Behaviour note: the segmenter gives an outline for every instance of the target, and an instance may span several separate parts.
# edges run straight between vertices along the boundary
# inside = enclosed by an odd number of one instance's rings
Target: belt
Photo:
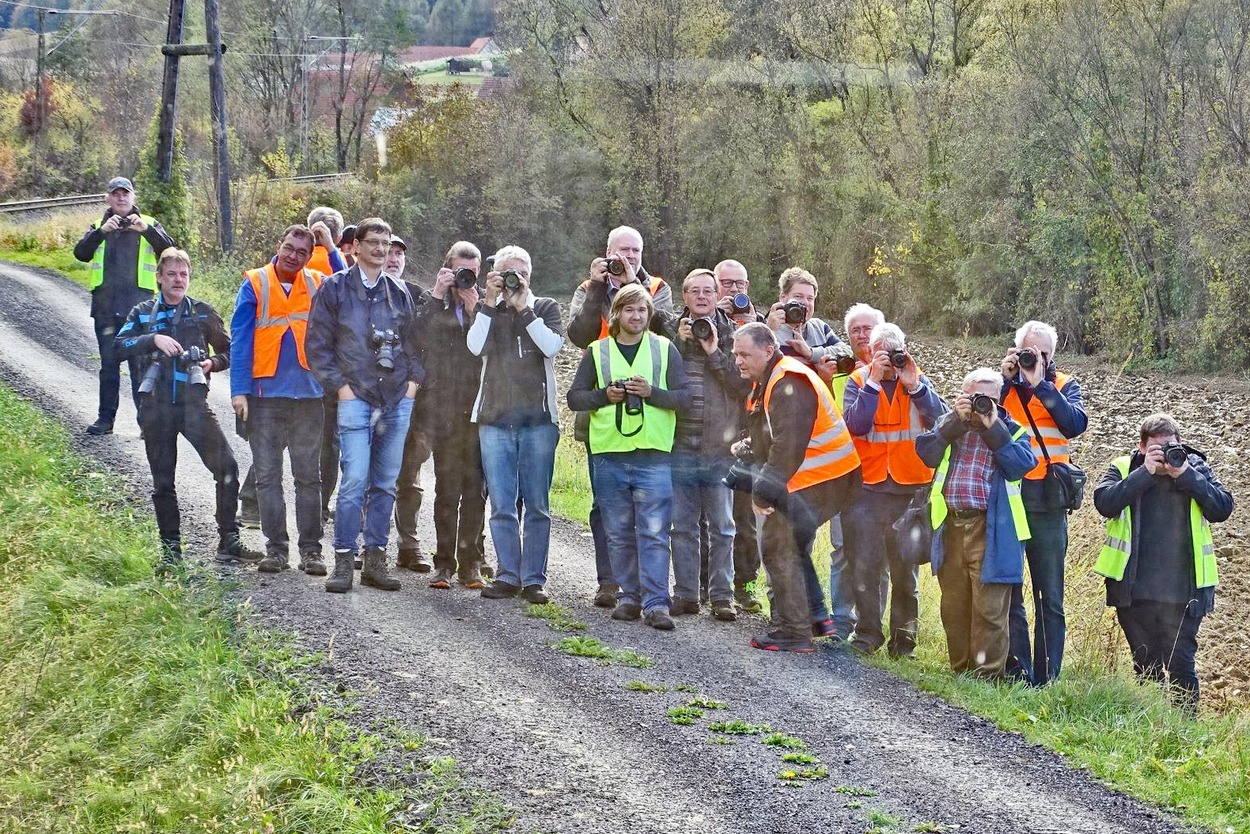
[[[987,510],[983,509],[951,509],[948,514],[957,519],[970,519],[980,517],[985,517]]]

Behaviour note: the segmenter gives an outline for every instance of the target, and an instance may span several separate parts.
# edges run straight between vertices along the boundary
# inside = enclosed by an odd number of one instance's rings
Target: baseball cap
[[[407,248],[406,244],[402,238],[396,235],[392,235],[390,240],[390,244],[399,246],[406,252]]]
[[[130,180],[124,177],[115,177],[109,181],[107,188],[108,193],[118,189],[123,189],[133,194],[135,190]]]

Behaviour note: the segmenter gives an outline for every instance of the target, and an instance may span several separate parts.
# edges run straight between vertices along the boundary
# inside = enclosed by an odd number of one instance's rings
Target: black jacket
[[[745,399],[751,388],[751,382],[743,378],[737,369],[732,354],[735,325],[724,312],[718,309],[714,311],[713,322],[718,334],[718,351],[709,357],[698,342],[682,340],[677,334],[681,319],[689,316],[688,312],[660,314],[662,332],[677,348],[685,364],[691,406],[679,415],[673,452],[697,453],[709,458],[731,458],[729,446],[739,438]]]
[[[405,396],[408,382],[423,383],[424,372],[419,353],[418,324],[414,300],[404,282],[382,273],[372,291],[365,288],[358,264],[326,279],[314,297],[307,329],[305,352],[310,368],[328,395],[348,384],[357,397],[375,406],[394,406]],[[393,371],[379,366],[379,353],[372,338],[373,332],[393,331],[399,340],[392,345]]]
[[[87,263],[91,262],[99,246],[104,245],[103,283],[92,291],[91,317],[96,318],[103,316],[126,316],[134,306],[152,297],[152,292],[138,286],[137,268],[140,239],[145,238],[158,258],[165,249],[177,245],[158,223],[154,223],[141,233],[128,228],[106,234],[93,225],[73,248],[76,260]],[[101,225],[113,215],[112,209],[107,209],[101,221]],[[136,206],[129,214],[136,216],[142,213]]]
[[[554,359],[563,346],[564,337],[559,305],[553,299],[535,296],[531,290],[526,308],[519,312],[502,300],[493,308],[481,305],[467,335],[469,349],[475,357],[472,368],[480,371],[480,388],[473,410],[473,422],[485,425],[529,426],[550,423],[558,424]]]
[[[209,303],[185,297],[177,307],[166,305],[160,293],[133,307],[115,338],[114,349],[118,358],[138,360],[138,372],[142,380],[154,362],[159,363],[159,372],[151,395],[157,402],[180,403],[190,394],[203,396],[207,392],[187,391],[185,363],[177,357],[168,357],[156,351],[155,336],[159,334],[173,337],[186,351],[195,346],[207,352],[210,345],[213,351],[211,372],[223,371],[229,367],[230,343],[222,318]]]
[[[426,373],[422,396],[426,398],[431,408],[445,420],[458,418],[466,423],[469,419],[480,384],[480,359],[469,350],[467,336],[473,317],[471,313],[463,313],[463,322],[458,318],[454,300],[450,305],[421,289],[423,303],[418,304],[418,326],[422,351],[421,357]],[[447,294],[450,298],[455,293],[449,289]]]

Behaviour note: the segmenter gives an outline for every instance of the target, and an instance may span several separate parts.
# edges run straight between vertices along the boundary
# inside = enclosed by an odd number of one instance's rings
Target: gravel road
[[[324,672],[331,682],[359,692],[356,720],[366,727],[384,719],[430,737],[434,748],[456,759],[471,785],[487,790],[516,812],[518,830],[553,832],[861,832],[888,815],[898,830],[1147,834],[1185,830],[1159,811],[1108,790],[1058,757],[859,663],[843,650],[826,647],[810,656],[778,655],[750,649],[746,639],[763,624],[750,618],[724,625],[707,616],[679,618],[676,632],[658,633],[638,623],[617,623],[587,603],[595,585],[590,541],[577,526],[558,521],[553,532],[549,590],[594,636],[615,649],[631,648],[655,662],[649,669],[599,665],[552,649],[561,636],[512,601],[487,601],[466,590],[429,591],[423,578],[406,572],[398,594],[360,588],[345,596],[324,594],[321,581],[292,570],[273,578],[240,573],[256,624],[293,634],[309,652],[327,652]],[[85,291],[53,273],[2,264],[0,271],[0,377],[70,427],[83,450],[122,474],[145,503],[150,483],[141,441],[125,396],[114,436],[88,439],[80,431],[95,417],[97,365]],[[178,473],[184,520],[192,552],[208,553],[213,542],[211,478],[188,446],[182,445]],[[828,778],[793,785],[777,778],[780,771],[810,766],[781,763],[782,749],[760,743],[761,736],[719,736],[707,723],[735,719],[797,736],[828,770]],[[693,697],[677,685],[727,705],[684,727],[672,724],[665,712]],[[228,384],[219,378],[210,397],[228,428]],[[671,688],[666,692],[626,690],[632,680]],[[434,541],[427,508],[422,516],[424,541]],[[235,442],[241,465],[251,458],[245,446]]]

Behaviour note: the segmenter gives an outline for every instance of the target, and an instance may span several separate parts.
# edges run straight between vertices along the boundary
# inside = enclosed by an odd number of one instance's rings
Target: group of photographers
[[[866,303],[846,311],[844,344],[815,313],[818,281],[802,268],[781,273],[778,303],[757,312],[744,265],[731,259],[685,276],[678,310],[669,285],[642,268],[642,235],[620,226],[573,297],[567,335],[584,352],[566,399],[588,453],[599,606],[664,631],[706,603],[718,621],[760,609],[749,588],[763,565],[771,595],[772,629],[750,642],[764,650],[811,652],[815,637],[837,637],[863,652],[910,656],[917,641],[919,564],[929,561],[941,587],[941,616],[953,670],[1046,684],[1061,673],[1065,636],[1063,596],[1068,514],[1074,507],[1070,444],[1088,425],[1079,384],[1055,366],[1056,332],[1042,321],[1026,322],[997,369],[975,368],[949,406],[914,362],[902,330]],[[398,590],[385,558],[392,515],[399,533],[398,567],[431,574],[429,588],[480,588],[482,597],[545,603],[550,491],[559,431],[554,363],[565,333],[556,301],[533,294],[530,254],[508,245],[487,260],[467,241],[452,246],[429,291],[403,281],[407,245],[378,217],[345,230],[339,213],[324,207],[284,231],[271,261],[244,274],[228,334],[213,307],[187,296],[191,258],[135,207],[131,183],[110,181],[109,212],[75,249],[92,267],[93,308],[102,355],[100,413],[92,434],[110,433],[116,413],[118,362],[130,360],[166,568],[182,557],[175,477],[177,434],[185,435],[217,480],[218,559],[259,559],[258,570],[279,573],[289,561],[282,460],[287,451],[294,481],[299,570],[327,578],[326,591],[348,592],[359,568],[361,585]],[[1096,508],[1108,519],[1108,539],[1097,564],[1143,679],[1170,680],[1188,707],[1199,697],[1194,662],[1198,626],[1213,604],[1216,575],[1210,526],[1232,512],[1232,498],[1168,415],[1151,415],[1142,425],[1137,451],[1114,462],[1093,493]],[[238,428],[252,446],[255,501],[266,549],[262,557],[243,546],[238,533],[239,469],[205,399],[208,375],[229,369]],[[416,539],[420,468],[434,457],[436,547],[431,565]],[[833,522],[828,601],[811,557],[818,528]],[[333,567],[327,569],[320,544],[336,476],[340,474],[333,516]],[[487,495],[496,568],[486,565],[483,533]],[[1033,596],[1031,631],[1022,590],[1026,564]]]

